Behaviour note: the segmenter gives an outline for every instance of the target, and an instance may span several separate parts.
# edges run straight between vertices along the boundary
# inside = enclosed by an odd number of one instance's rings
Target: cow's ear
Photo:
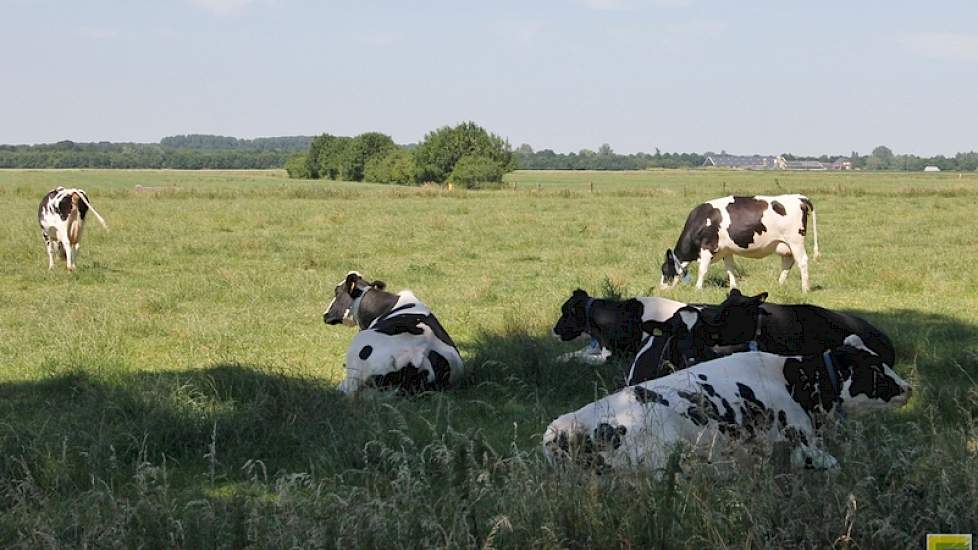
[[[386,283],[383,281],[378,280],[370,283],[370,286],[376,289],[380,290],[384,290],[386,287]]]
[[[579,288],[574,290],[572,296],[577,297],[588,297],[588,293],[584,290]]]
[[[361,279],[360,275],[356,273],[349,273],[346,278],[345,283],[345,287],[348,293],[352,294],[356,287],[357,282]]]
[[[673,256],[673,252],[671,248],[669,248],[665,253],[665,259],[667,262],[671,261]]]
[[[728,295],[728,297],[740,297],[743,295],[742,294],[739,289],[735,288],[734,288],[732,289],[731,289]]]

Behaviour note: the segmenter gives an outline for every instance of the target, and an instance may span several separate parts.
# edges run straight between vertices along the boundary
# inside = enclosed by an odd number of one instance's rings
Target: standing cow
[[[345,324],[358,326],[359,331],[351,343],[346,356],[346,377],[337,388],[344,393],[351,394],[364,387],[379,387],[394,388],[404,393],[442,389],[459,381],[463,373],[463,364],[456,345],[429,308],[407,289],[395,294],[384,291],[386,284],[380,281],[370,282],[354,271],[335,287],[333,299],[327,306],[322,318],[327,325]]]
[[[83,189],[59,187],[47,193],[40,203],[38,210],[38,220],[46,247],[49,260],[49,271],[54,266],[54,254],[56,247],[63,254],[69,271],[75,271],[85,217],[90,210],[104,228],[108,229],[104,220],[95,209]]]
[[[782,259],[782,270],[778,283],[783,285],[793,264],[797,262],[801,275],[802,291],[809,292],[808,259],[805,244],[808,214],[812,216],[814,248],[813,259],[819,256],[815,210],[811,201],[801,194],[773,196],[730,196],[709,201],[698,206],[691,211],[675,247],[666,251],[660,287],[664,289],[674,287],[685,274],[689,263],[699,260],[699,267],[696,287],[701,289],[710,264],[720,259],[724,261],[731,289],[736,286],[733,255],[755,258],[762,258],[776,252]]]

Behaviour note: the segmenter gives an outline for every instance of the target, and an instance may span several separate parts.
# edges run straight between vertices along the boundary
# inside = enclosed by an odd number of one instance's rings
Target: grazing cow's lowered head
[[[668,248],[665,254],[665,259],[661,267],[660,289],[670,289],[675,287],[685,276],[687,272],[687,266],[689,262],[683,262],[679,260],[671,248]]]
[[[327,306],[323,316],[324,322],[329,325],[344,324],[353,326],[358,324],[357,313],[367,290],[385,290],[386,284],[381,281],[368,282],[357,271],[350,271],[344,280],[337,284],[334,290],[334,296]],[[364,329],[366,324],[359,327]]]
[[[392,293],[385,291],[385,283],[378,281],[370,282],[352,270],[335,288],[333,298],[323,315],[323,321],[329,325],[345,324],[359,327],[359,331],[349,346],[346,356],[346,376],[337,389],[350,395],[363,387],[394,388],[403,393],[443,389],[462,378],[463,366],[457,347],[429,308],[409,290]]]
[[[59,187],[45,194],[38,207],[38,219],[49,260],[49,269],[53,269],[55,249],[66,259],[66,266],[69,271],[74,271],[79,250],[84,222],[87,214],[90,210],[107,231],[107,225],[101,216],[92,205],[85,191],[81,189]]]

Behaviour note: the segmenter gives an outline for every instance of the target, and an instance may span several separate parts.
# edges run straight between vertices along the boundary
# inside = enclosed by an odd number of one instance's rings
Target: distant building
[[[721,168],[747,170],[769,170],[777,168],[777,157],[769,156],[754,155],[748,156],[720,154],[716,155],[707,155],[702,166],[710,168]]]
[[[803,171],[826,170],[826,166],[822,162],[815,160],[787,160],[782,156],[777,156],[777,167],[783,170],[796,170]]]
[[[853,165],[851,159],[843,157],[839,157],[832,162],[828,167],[832,170],[853,170]]]
[[[938,166],[930,165],[924,167],[923,171],[926,172],[940,172],[941,170]]]

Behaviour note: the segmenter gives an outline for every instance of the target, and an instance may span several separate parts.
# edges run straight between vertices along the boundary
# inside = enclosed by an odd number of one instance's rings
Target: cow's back
[[[866,345],[880,356],[886,364],[892,366],[895,359],[894,347],[888,336],[865,320],[855,315],[833,311],[813,305],[783,305],[766,303],[761,306],[759,334],[757,338],[758,347],[765,351],[782,355],[815,355],[842,345],[845,338],[851,334],[859,335]]]

